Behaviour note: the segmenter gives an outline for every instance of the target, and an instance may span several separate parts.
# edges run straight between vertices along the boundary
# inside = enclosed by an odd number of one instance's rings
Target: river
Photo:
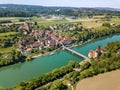
[[[9,66],[4,67],[0,68],[0,87],[6,87],[4,88],[11,87],[12,87],[24,80],[29,80],[33,78],[37,77],[43,74],[51,71],[56,68],[58,68],[62,66],[67,65],[70,60],[78,61],[79,62],[83,60],[83,59],[67,51],[63,50],[62,50],[58,52],[57,52],[53,55],[50,56],[50,55],[45,56],[37,58],[35,60],[28,62],[20,63]],[[81,46],[78,46],[71,49],[75,49],[74,50],[81,53],[87,56],[87,55],[89,51],[89,50],[93,49],[95,50],[99,44],[100,45],[102,46],[102,47],[108,43],[108,42],[112,42],[115,41],[120,40],[120,35],[116,35],[114,36],[108,37],[93,41],[89,43],[85,44]]]

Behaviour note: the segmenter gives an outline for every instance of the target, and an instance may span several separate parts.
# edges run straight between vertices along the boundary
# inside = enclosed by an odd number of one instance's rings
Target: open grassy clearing
[[[65,20],[53,20],[55,21],[50,21],[38,22],[39,25],[44,25],[45,26],[58,24],[69,23],[69,21]]]
[[[5,20],[9,20],[13,22],[14,23],[19,22],[19,19],[28,19],[30,17],[0,17],[0,21]]]
[[[12,20],[19,19],[17,17],[0,17],[0,20]]]
[[[89,28],[94,28],[99,27],[104,23],[106,22],[111,23],[120,24],[120,18],[116,17],[114,17],[109,20],[111,21],[107,21],[100,19],[96,19],[98,20],[94,19],[90,21],[88,18],[88,21],[82,21],[83,26]],[[102,16],[101,15],[101,17],[102,17]],[[100,17],[99,16],[99,18],[100,18]]]
[[[13,22],[14,24],[14,22],[18,22],[19,20],[19,18],[17,17],[0,17],[0,21],[5,20],[9,20]]]
[[[99,27],[103,24],[102,23],[94,21],[85,21],[81,23],[84,25],[82,26],[88,28]]]
[[[105,21],[111,23],[120,24],[120,18],[113,18],[109,21]]]
[[[12,35],[18,34],[18,32],[8,32],[4,33],[0,33],[0,37]]]
[[[0,48],[0,52],[1,50],[3,54],[4,52],[4,54],[10,52],[16,48],[14,47],[10,47],[6,48]]]
[[[44,19],[37,17],[33,17],[32,16],[31,21],[39,21],[44,20]]]

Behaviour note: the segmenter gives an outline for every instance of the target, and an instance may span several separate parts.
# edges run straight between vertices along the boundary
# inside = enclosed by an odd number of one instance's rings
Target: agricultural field
[[[4,33],[0,33],[0,37],[8,36],[13,35],[15,35],[19,33],[17,32],[8,32]]]
[[[46,26],[58,24],[69,23],[69,21],[65,20],[55,20],[51,21],[44,21],[38,22],[38,25],[42,25]]]
[[[50,18],[49,19],[45,18],[33,17],[30,18],[28,17],[25,18],[21,17],[6,17],[8,18],[4,17],[2,17],[1,16],[0,21],[3,20],[9,20],[13,22],[11,23],[20,23],[19,19],[20,20],[21,19],[26,20],[22,22],[24,22],[28,20],[29,18],[32,23],[33,22],[36,22],[34,21],[38,22],[38,25],[42,25],[46,26],[58,24],[68,23],[81,22],[82,22],[84,27],[88,27],[89,28],[101,26],[101,23],[106,22],[101,19],[102,18],[105,16],[95,16],[92,18],[85,18],[71,19],[67,17],[67,18],[62,20]],[[120,20],[116,19],[118,17],[114,17],[109,21],[105,21],[108,22],[113,22],[117,24],[119,24],[120,22]]]
[[[7,20],[9,20],[14,23],[14,22],[18,22],[19,20],[19,18],[17,17],[0,17],[0,21]]]
[[[14,49],[16,49],[16,46],[12,47],[14,46],[8,46],[10,47],[3,48],[2,45],[4,45],[5,42],[9,40],[11,41],[9,42],[14,42],[12,41],[17,38],[14,38],[14,35],[18,35],[20,33],[18,32],[7,32],[5,33],[0,33],[0,43],[1,41],[0,46],[0,52],[1,50],[3,54],[4,53],[10,52]]]
[[[0,48],[0,52],[1,50],[3,54],[10,52],[14,49],[17,49],[14,47],[9,47],[7,48]]]

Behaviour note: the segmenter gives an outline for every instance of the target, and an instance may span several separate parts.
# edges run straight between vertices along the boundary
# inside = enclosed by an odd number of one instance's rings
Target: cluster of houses
[[[31,33],[27,34],[28,27],[26,26],[22,26],[24,27],[21,27],[23,32],[24,32],[25,35],[26,33],[27,38],[30,38],[26,40],[25,39],[23,40],[19,40],[18,42],[19,52],[20,50],[22,54],[29,54],[31,53],[33,49],[38,48],[39,50],[43,50],[47,48],[59,47],[61,44],[68,45],[72,43],[75,39],[74,38],[61,35],[59,35],[52,31],[48,30],[32,30]]]
[[[46,27],[49,28],[51,30],[67,30],[65,31],[71,30],[69,31],[77,30],[81,30],[82,25],[80,24],[82,23],[72,23],[74,24],[70,23],[67,23],[63,24],[59,24],[53,25]]]
[[[90,50],[88,54],[89,59],[90,58],[93,58],[94,60],[99,61],[99,58],[98,58],[101,54],[106,52],[105,48],[101,48],[99,45],[98,48],[95,50]]]

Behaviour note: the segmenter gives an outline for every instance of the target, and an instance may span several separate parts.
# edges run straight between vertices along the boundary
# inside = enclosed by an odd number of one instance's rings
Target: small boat
[[[54,55],[54,52],[51,52],[50,55]]]

